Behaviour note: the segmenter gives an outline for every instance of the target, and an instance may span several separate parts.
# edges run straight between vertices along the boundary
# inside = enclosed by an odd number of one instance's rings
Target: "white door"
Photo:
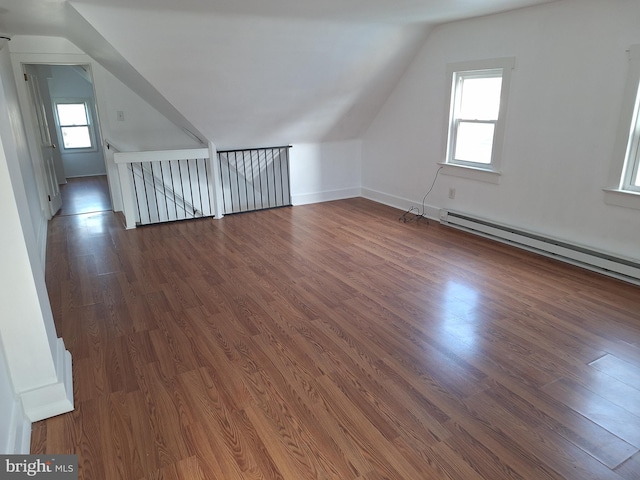
[[[53,149],[57,148],[51,137],[49,127],[46,116],[44,102],[40,90],[37,77],[37,73],[32,65],[25,65],[25,80],[27,80],[28,87],[34,111],[34,118],[36,123],[37,139],[40,144],[42,158],[44,163],[43,168],[46,193],[48,198],[50,213],[53,216],[61,208],[62,202],[58,181],[55,171]]]

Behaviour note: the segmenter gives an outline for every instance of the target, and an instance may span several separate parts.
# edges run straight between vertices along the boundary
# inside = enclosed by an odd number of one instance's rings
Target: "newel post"
[[[210,187],[213,195],[212,196],[214,215],[216,219],[220,219],[224,216],[222,183],[220,165],[217,156],[217,148],[213,142],[209,142],[209,163],[212,174],[210,182],[211,183]]]
[[[122,197],[124,216],[125,214],[126,229],[132,229],[136,228],[136,222],[135,207],[136,203],[132,184],[133,180],[129,173],[128,164],[125,158],[123,158],[124,154],[118,152],[114,154],[114,160],[117,165]]]

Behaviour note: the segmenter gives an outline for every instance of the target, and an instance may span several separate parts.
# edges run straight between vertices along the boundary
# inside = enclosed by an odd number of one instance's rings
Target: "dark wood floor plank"
[[[640,472],[640,451],[619,466],[615,470],[620,476],[622,478],[626,480],[634,480],[638,478],[638,472]]]
[[[57,329],[73,356],[76,411],[34,424],[32,453],[78,453],[80,479],[373,480],[637,479],[639,461],[638,367],[640,360],[639,288],[433,223],[397,221],[402,212],[361,198],[318,204],[124,230],[120,218],[109,212],[55,216],[49,227],[46,280]]]
[[[112,210],[109,192],[109,188],[106,175],[99,175],[93,176],[74,178],[67,178],[65,184],[61,185],[60,191],[62,198],[62,207],[57,215],[73,215]]]
[[[640,363],[636,364],[633,364],[616,357],[614,355],[608,354],[590,363],[590,366],[626,384],[635,389],[640,390]]]
[[[469,411],[483,419],[489,424],[493,434],[501,438],[506,438],[508,443],[512,444],[514,449],[519,445],[526,453],[519,456],[525,458],[536,459],[543,458],[548,459],[548,468],[543,468],[534,478],[543,478],[548,475],[555,479],[559,471],[562,478],[570,468],[576,468],[566,458],[563,454],[555,454],[553,445],[563,445],[567,443],[566,438],[549,428],[545,424],[532,428],[518,415],[512,413],[499,403],[493,401],[495,397],[485,391],[466,402]],[[604,445],[605,441],[612,436],[597,436],[590,439],[596,446],[592,450],[600,452],[614,452],[610,457],[597,458],[590,452],[581,453],[583,464],[580,468],[586,471],[591,471],[596,479],[600,475],[610,474],[602,464],[607,460],[613,460],[608,466],[612,468],[618,465],[619,461],[632,453],[633,449],[623,450],[616,452],[613,448],[622,446],[623,442],[618,442],[612,445]],[[532,467],[538,469],[541,462],[533,460]],[[565,446],[560,452],[566,450]]]
[[[640,417],[634,415],[622,408],[576,383],[568,379],[563,378],[543,387],[543,391],[569,407],[637,448],[640,448]]]
[[[266,478],[261,467],[268,465],[270,471],[277,472],[269,458],[256,457],[253,449],[249,448],[249,442],[243,434],[244,429],[240,428],[240,423],[236,420],[234,411],[228,407],[224,397],[220,395],[212,379],[204,368],[197,371],[180,374],[180,382],[187,394],[186,402],[193,415],[193,428],[202,431],[216,454],[217,464],[222,471],[226,478]]]
[[[635,387],[631,385],[627,382],[623,382],[599,370],[588,367],[577,369],[569,378],[595,394],[624,409],[639,418],[640,415],[640,383]]]
[[[636,452],[636,448],[577,412],[551,397],[540,395],[539,391],[526,388],[508,388],[499,382],[491,383],[491,387],[483,392],[495,403],[511,413],[517,418],[527,422],[530,428],[540,428],[546,431],[554,432],[586,452],[602,463],[612,468],[623,462]]]
[[[301,373],[292,374],[292,365],[267,361],[261,363],[261,375],[266,386],[266,391],[275,393],[274,386],[278,392],[282,392],[282,398],[288,407],[282,409],[283,420],[293,425],[305,444],[309,445],[311,454],[318,466],[318,469],[328,473],[329,478],[349,478],[353,476],[353,467],[346,455],[332,437],[326,427],[331,420],[323,415],[320,402],[316,378],[306,377]],[[260,342],[260,337],[254,337],[253,341],[261,344],[260,348],[266,356],[271,352],[268,343]],[[268,356],[272,358],[278,354]]]
[[[425,461],[416,459],[413,464],[408,464],[390,439],[386,439],[383,434],[351,400],[332,380],[325,376],[319,379],[322,402],[324,407],[350,441],[349,443],[363,455],[369,465],[391,478],[418,478],[424,474],[428,476],[431,469]],[[418,468],[417,463],[423,464],[423,468]],[[381,448],[384,444],[387,447]]]

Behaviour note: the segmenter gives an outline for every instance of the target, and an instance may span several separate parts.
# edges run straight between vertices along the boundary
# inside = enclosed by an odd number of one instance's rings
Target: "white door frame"
[[[70,66],[79,65],[89,65],[91,70],[93,90],[97,116],[96,127],[98,137],[97,141],[104,145],[100,119],[100,105],[97,88],[96,89],[94,70],[97,64],[92,58],[85,54],[44,54],[22,53],[11,53],[12,64],[18,91],[19,101],[25,121],[25,125],[28,143],[33,162],[40,195],[41,208],[48,220],[52,216],[49,211],[48,200],[45,186],[46,178],[44,170],[44,160],[41,155],[37,133],[34,129],[34,121],[28,89],[24,80],[25,65],[31,64],[60,65]],[[114,195],[113,184],[114,176],[105,157],[105,148],[103,148],[103,154],[111,196],[112,206],[116,209],[119,200]]]

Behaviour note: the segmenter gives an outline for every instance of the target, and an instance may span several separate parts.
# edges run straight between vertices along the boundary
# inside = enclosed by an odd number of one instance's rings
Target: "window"
[[[630,139],[628,144],[621,183],[621,189],[623,190],[640,192],[640,142],[640,119],[638,113],[638,103],[640,99],[640,90],[636,97],[634,112],[631,125]]]
[[[454,163],[490,165],[492,161],[493,141],[499,110],[502,81],[502,70],[488,70],[475,72],[455,72],[454,77],[455,98],[453,108],[451,131],[451,154],[449,161]]]
[[[55,101],[55,108],[62,143],[65,150],[82,149],[94,149],[93,133],[91,125],[88,105],[86,101],[80,102],[69,102]]]
[[[449,66],[447,79],[450,84],[450,102],[447,149],[445,166],[466,167],[467,170],[481,170],[479,173],[457,171],[449,169],[443,172],[498,183],[497,179],[481,175],[488,172],[499,175],[500,158],[504,133],[507,94],[509,86],[510,72],[514,64],[514,58],[507,58],[473,62],[456,63]]]
[[[629,98],[625,98],[626,109],[632,111],[630,121],[625,119],[621,121],[621,126],[627,134],[624,156],[624,161],[619,183],[619,188],[624,191],[631,191],[640,192],[640,116],[639,112],[640,104],[640,75],[638,72],[638,66],[640,59],[637,58],[640,54],[639,50],[640,46],[634,46],[630,51],[631,61],[629,78],[627,80],[627,89],[630,90],[627,94],[633,96]]]
[[[627,80],[623,98],[623,104],[619,122],[613,160],[609,176],[609,188],[604,188],[606,204],[621,206],[631,208],[640,209],[640,45],[633,45],[629,51],[629,66],[627,74]]]

